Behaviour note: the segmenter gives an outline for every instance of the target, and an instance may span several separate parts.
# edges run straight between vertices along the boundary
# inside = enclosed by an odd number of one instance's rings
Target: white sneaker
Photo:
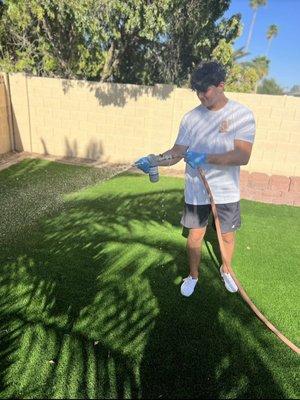
[[[223,280],[226,288],[229,292],[233,293],[238,291],[238,288],[235,282],[231,276],[230,273],[224,273],[221,265],[220,269],[220,273]]]
[[[184,296],[189,297],[194,291],[198,278],[193,278],[193,277],[189,275],[188,277],[183,279],[183,282],[181,286],[181,294]]]

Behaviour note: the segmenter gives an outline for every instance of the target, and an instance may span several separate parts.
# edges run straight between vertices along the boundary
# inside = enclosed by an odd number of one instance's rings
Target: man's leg
[[[225,249],[228,261],[231,267],[231,263],[234,251],[235,241],[235,232],[228,232],[226,233],[222,233],[222,236]],[[224,265],[222,269],[224,273],[229,273],[229,270]]]
[[[187,240],[187,249],[189,261],[190,275],[194,278],[198,278],[199,274],[199,268],[201,257],[201,249],[202,241],[206,231],[206,227],[202,228],[193,228],[189,229],[189,234]]]
[[[216,204],[219,219],[222,231],[222,237],[227,258],[228,262],[231,267],[231,262],[233,257],[235,244],[235,231],[240,228],[241,224],[240,206],[240,202],[234,202],[236,203],[220,204]],[[229,273],[229,270],[223,265],[222,271],[227,274]]]

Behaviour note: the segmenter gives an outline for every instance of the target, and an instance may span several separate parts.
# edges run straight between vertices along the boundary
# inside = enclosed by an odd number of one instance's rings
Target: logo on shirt
[[[222,121],[221,122],[219,128],[219,132],[222,133],[227,133],[229,130],[229,122],[228,120],[224,120]]]

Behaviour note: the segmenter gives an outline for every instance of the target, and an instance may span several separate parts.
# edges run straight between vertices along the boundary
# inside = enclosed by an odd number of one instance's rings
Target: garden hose
[[[287,338],[266,318],[255,305],[251,300],[236,277],[227,258],[224,243],[221,232],[221,229],[216,206],[213,197],[212,193],[207,181],[203,170],[200,168],[198,168],[199,174],[202,181],[208,194],[211,204],[212,211],[215,223],[219,245],[222,259],[223,265],[228,268],[229,272],[237,286],[240,294],[243,299],[259,319],[287,346],[292,349],[295,353],[300,354],[300,348],[298,347]]]

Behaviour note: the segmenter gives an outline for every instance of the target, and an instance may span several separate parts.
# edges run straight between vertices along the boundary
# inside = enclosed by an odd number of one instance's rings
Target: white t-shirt
[[[187,146],[192,151],[210,154],[219,154],[228,152],[234,150],[234,139],[241,140],[253,143],[255,134],[255,122],[253,114],[247,107],[233,100],[228,100],[224,107],[217,111],[212,111],[201,105],[185,114],[181,122],[178,135],[175,144]],[[207,180],[212,192],[216,204],[224,204],[240,201],[239,177],[240,175],[240,166],[224,166],[213,164],[204,164],[203,168]],[[210,203],[209,197],[196,169],[192,168],[186,163],[185,178],[185,202],[189,204],[198,205]]]

